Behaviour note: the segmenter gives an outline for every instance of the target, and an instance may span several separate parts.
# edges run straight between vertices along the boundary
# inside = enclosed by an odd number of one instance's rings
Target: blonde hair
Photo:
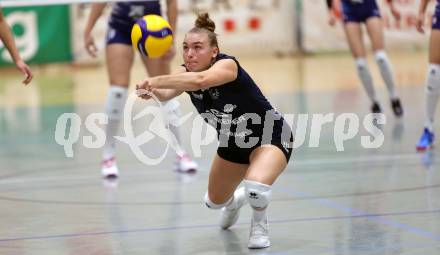
[[[199,13],[195,22],[195,26],[187,33],[206,33],[208,36],[209,41],[211,46],[214,46],[218,48],[217,34],[214,32],[216,27],[214,21],[211,20],[208,13]]]

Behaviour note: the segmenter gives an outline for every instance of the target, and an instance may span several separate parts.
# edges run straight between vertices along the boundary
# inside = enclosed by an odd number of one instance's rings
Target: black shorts
[[[269,144],[273,145],[277,147],[282,151],[286,158],[286,162],[289,162],[293,149],[293,135],[290,126],[285,122],[281,122],[284,124],[275,125],[273,130],[272,139],[269,141],[263,142],[262,136],[259,137],[259,142],[255,145],[249,148],[241,148],[235,144],[229,143],[228,146],[220,146],[217,151],[218,156],[225,160],[236,163],[241,164],[250,164],[250,156],[253,151],[257,148],[263,146],[261,145]],[[288,135],[283,135],[283,130]]]

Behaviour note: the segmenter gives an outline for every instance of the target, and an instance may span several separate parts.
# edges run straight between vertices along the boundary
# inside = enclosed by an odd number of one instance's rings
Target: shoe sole
[[[228,229],[237,223],[238,220],[240,215],[240,211],[239,210],[236,214],[236,215],[234,219],[231,224],[227,225],[228,226],[222,226],[220,223],[220,226],[223,230],[227,230]]]
[[[248,246],[249,249],[262,249],[270,247],[270,242],[265,246]]]
[[[196,173],[197,171],[197,169],[193,168],[186,170],[177,169],[176,171],[180,173],[190,173],[188,174]]]
[[[107,174],[109,175],[104,175],[103,178],[106,179],[114,179],[118,178],[118,175],[116,174]]]

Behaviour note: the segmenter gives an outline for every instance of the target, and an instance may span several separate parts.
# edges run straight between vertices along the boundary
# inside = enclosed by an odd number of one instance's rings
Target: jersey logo
[[[237,109],[237,105],[230,104],[226,104],[224,107],[224,112],[227,113],[231,113],[236,107]]]
[[[142,17],[143,17],[144,13],[144,6],[131,6],[130,8],[129,17],[133,18],[134,19],[138,19]]]
[[[219,93],[218,89],[209,89],[208,91],[212,99],[216,100],[217,99],[220,97],[220,91]]]
[[[192,92],[191,91],[191,95],[195,98],[201,100],[203,99],[203,94],[199,94]]]

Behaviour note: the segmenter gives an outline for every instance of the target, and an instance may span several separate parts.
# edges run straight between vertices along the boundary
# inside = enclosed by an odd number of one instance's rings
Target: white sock
[[[245,201],[246,201],[245,192],[245,188],[243,187],[236,189],[233,196],[233,200],[226,206],[227,209],[232,210],[236,209],[241,206],[242,206]]]
[[[372,80],[371,74],[368,68],[367,62],[365,58],[358,58],[355,60],[357,71],[358,71],[358,75],[365,90],[367,94],[372,102],[377,102],[377,100]]]
[[[171,132],[176,138],[177,142],[178,142],[181,149],[183,150],[181,143],[180,128],[179,130],[178,124],[180,116],[180,103],[176,100],[178,99],[173,99],[166,101],[162,102],[162,106],[164,107],[164,111],[166,115],[164,117],[167,121],[169,125],[169,128]],[[185,150],[183,152],[186,154]]]
[[[440,92],[440,64],[430,64],[429,67],[427,77],[426,101],[426,110],[425,115],[426,113],[426,120],[425,125],[432,133],[433,129],[433,126],[436,109]]]
[[[259,222],[265,219],[266,217],[266,209],[260,210],[253,209],[253,218],[255,222]]]
[[[395,99],[398,98],[395,88],[395,82],[393,73],[391,65],[386,53],[382,50],[380,50],[375,52],[375,55],[376,61],[379,67],[381,75],[384,81],[389,93],[391,99]]]
[[[109,118],[108,123],[106,127],[106,141],[103,150],[103,158],[108,159],[115,156],[115,143],[116,139],[114,138],[117,134],[119,128],[121,116],[123,115],[123,111],[127,96],[127,88],[115,85],[111,85],[109,89],[105,108],[105,112]]]

